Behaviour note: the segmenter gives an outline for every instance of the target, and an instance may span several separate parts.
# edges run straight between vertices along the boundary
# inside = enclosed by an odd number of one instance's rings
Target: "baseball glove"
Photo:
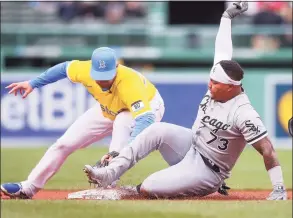
[[[102,163],[102,160],[97,161],[96,163],[93,167],[101,168],[102,167],[108,166],[109,163],[111,159],[112,159],[118,156],[119,154],[119,152],[113,151],[111,152],[110,152],[105,155],[106,157],[103,161]]]

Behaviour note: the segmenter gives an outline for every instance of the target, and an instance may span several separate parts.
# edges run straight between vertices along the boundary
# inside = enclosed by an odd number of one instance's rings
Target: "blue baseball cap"
[[[115,77],[116,73],[116,70],[117,58],[114,50],[110,48],[106,47],[101,47],[99,48],[98,48],[93,51],[91,59],[92,63],[90,75],[92,79],[96,80],[105,81],[111,80]]]

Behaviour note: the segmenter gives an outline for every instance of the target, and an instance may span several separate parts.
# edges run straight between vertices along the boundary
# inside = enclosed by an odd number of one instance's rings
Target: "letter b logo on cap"
[[[99,69],[103,69],[106,68],[105,61],[101,60],[99,60]]]

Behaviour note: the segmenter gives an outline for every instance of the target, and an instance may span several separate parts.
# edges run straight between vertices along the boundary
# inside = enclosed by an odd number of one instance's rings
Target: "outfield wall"
[[[12,82],[20,81],[30,79],[36,76],[36,74],[23,74],[11,73],[7,74],[3,73],[1,77],[1,146],[19,146],[48,145],[61,136],[71,123],[94,103],[94,99],[86,91],[80,84],[73,84],[66,79],[57,82],[34,91],[26,100],[22,100],[20,96],[9,95],[5,87]],[[278,74],[267,74],[254,72],[245,75],[244,87],[254,107],[258,111],[267,127],[275,147],[286,148],[292,149],[292,140],[289,136],[287,128],[287,121],[292,115],[292,76],[291,72],[286,72]],[[191,127],[196,116],[197,111],[197,107],[206,91],[208,78],[208,74],[192,74],[188,73],[168,74],[148,74],[147,77],[155,83],[165,102],[166,111],[163,121],[173,123],[187,127]],[[108,138],[99,144],[108,144]]]

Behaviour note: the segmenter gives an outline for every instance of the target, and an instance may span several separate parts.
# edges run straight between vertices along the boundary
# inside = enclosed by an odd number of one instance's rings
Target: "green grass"
[[[253,217],[264,218],[287,218],[292,217],[292,201],[279,202],[259,201],[217,201],[170,201],[166,200],[146,201],[45,201],[41,200],[35,201],[16,201],[1,201],[2,206],[1,215],[2,218],[49,218],[82,217],[87,218],[96,217],[100,218],[105,217],[109,218],[122,217],[137,217],[141,218],[148,217],[154,218],[167,217],[220,218],[220,217],[231,218],[249,218]],[[89,149],[80,150],[70,156],[61,169],[48,183],[45,188],[48,189],[73,189],[90,188],[82,171],[84,164],[93,163],[108,150],[104,148],[87,148]],[[241,156],[232,173],[231,178],[226,182],[234,189],[270,189],[271,185],[261,157],[254,149],[246,149]],[[24,180],[30,171],[45,152],[45,148],[31,149],[13,149],[1,148],[1,183]],[[126,184],[137,184],[143,180],[149,174],[167,166],[162,159],[159,153],[155,152],[150,156],[143,160],[121,178],[121,183]],[[277,153],[282,166],[285,182],[287,188],[292,188],[292,151],[288,151],[278,150]]]
[[[237,215],[237,218],[287,218],[292,217],[292,201],[274,202],[263,201],[229,202],[221,202],[211,201],[207,202],[199,201],[140,201],[138,202],[132,201],[62,201],[6,201],[2,203],[1,218],[52,218],[50,217],[59,218],[73,217],[96,218],[124,218],[135,217],[144,218],[148,217],[153,218],[158,218],[163,217],[167,218],[176,217],[205,218],[235,218]]]
[[[47,184],[45,188],[48,189],[73,189],[88,188],[89,186],[82,170],[84,164],[95,163],[98,158],[99,158],[108,151],[104,148],[88,148],[73,153],[67,160],[61,169]],[[240,158],[232,172],[232,177],[226,182],[234,189],[271,189],[271,184],[269,178],[264,166],[261,156],[253,149],[247,148]],[[43,155],[46,149],[42,148],[34,149],[13,149],[3,148],[1,151],[1,183],[8,182],[13,182],[25,180],[31,170]],[[154,152],[148,157],[140,162],[133,168],[124,175],[121,179],[121,183],[126,184],[138,184],[151,173],[166,167],[168,166],[162,159],[159,152]],[[285,182],[287,188],[292,188],[292,151],[286,150],[278,150],[277,153],[282,166]]]

